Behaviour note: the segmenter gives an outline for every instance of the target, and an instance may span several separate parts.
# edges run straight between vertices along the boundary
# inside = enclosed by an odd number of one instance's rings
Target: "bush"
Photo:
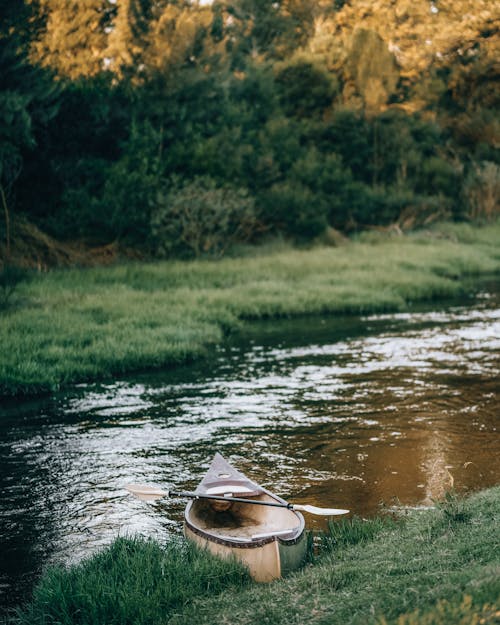
[[[327,208],[319,194],[315,194],[310,188],[297,181],[284,181],[273,185],[270,189],[261,195],[259,203],[263,221],[274,229],[281,231],[298,239],[311,239],[322,233],[328,225],[327,218]]]
[[[459,186],[459,171],[451,164],[445,160],[437,156],[432,156],[423,160],[420,175],[420,188],[423,193],[436,194],[440,193],[450,197],[454,197]]]
[[[253,199],[249,197],[246,190],[229,187],[217,187],[215,181],[209,177],[197,177],[190,182],[176,183],[168,194],[160,193],[151,220],[151,231],[156,252],[161,256],[180,256],[191,257],[210,256],[215,257],[222,256],[232,244],[249,241],[259,228],[255,212]]]
[[[341,229],[346,229],[353,220],[353,211],[356,212],[356,203],[363,194],[365,187],[362,183],[354,181],[351,170],[345,167],[341,156],[335,153],[324,155],[313,148],[302,158],[295,163],[291,171],[292,180],[302,183],[314,192],[314,204],[317,211],[319,206],[323,207],[329,224]]]
[[[279,91],[282,106],[287,115],[295,115],[299,117],[308,117],[321,114],[332,105],[334,98],[339,93],[339,86],[336,77],[328,72],[326,68],[319,64],[315,60],[304,57],[284,62],[278,65],[276,72],[276,81]]]

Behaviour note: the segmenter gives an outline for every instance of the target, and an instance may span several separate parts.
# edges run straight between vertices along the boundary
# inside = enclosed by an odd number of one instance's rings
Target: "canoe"
[[[233,557],[240,561],[248,568],[253,579],[260,582],[268,582],[278,578],[299,567],[304,562],[307,546],[304,518],[300,513],[286,508],[204,499],[194,499],[187,504],[184,517],[184,531],[186,538],[220,557],[227,558]],[[209,469],[195,491],[196,495],[229,495],[245,499],[286,504],[287,502],[246,477],[225,460],[218,452],[214,458]]]

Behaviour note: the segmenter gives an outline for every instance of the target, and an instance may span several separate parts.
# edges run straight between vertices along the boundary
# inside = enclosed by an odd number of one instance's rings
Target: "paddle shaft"
[[[126,486],[127,490],[142,499],[148,501],[165,497],[174,497],[189,498],[197,500],[202,499],[235,502],[256,505],[260,505],[283,508],[296,511],[304,511],[315,515],[330,516],[347,514],[349,510],[326,508],[320,508],[315,506],[294,504],[285,502],[281,503],[274,501],[263,501],[255,499],[249,499],[241,497],[235,497],[228,493],[227,495],[205,494],[195,492],[179,491],[167,491],[146,485],[140,484],[130,484]]]
[[[216,495],[210,495],[198,494],[193,492],[177,491],[168,491],[167,495],[170,497],[178,497],[194,499],[205,499],[243,503],[276,507],[285,508],[290,510],[294,510],[294,505],[290,503],[267,502],[267,501],[252,500],[230,496]]]

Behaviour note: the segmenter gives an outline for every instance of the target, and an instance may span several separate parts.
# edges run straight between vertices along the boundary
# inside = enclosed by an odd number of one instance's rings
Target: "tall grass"
[[[303,251],[289,249],[250,258],[230,258],[217,261],[138,263],[82,270],[53,271],[19,287],[10,309],[0,315],[0,393],[11,394],[52,390],[68,383],[103,378],[141,369],[176,365],[202,356],[227,333],[246,320],[308,314],[358,313],[403,309],[411,302],[455,296],[464,291],[463,277],[500,271],[500,226],[499,222],[486,228],[446,225],[430,235],[354,242],[339,248],[319,248]]]
[[[378,519],[346,521],[332,525],[319,560],[288,577],[270,584],[253,584],[234,563],[216,560],[187,546],[172,545],[163,548],[151,542],[119,540],[107,550],[68,570],[58,569],[48,572],[36,590],[32,601],[10,625],[102,625],[127,624],[182,625],[304,625],[460,625],[498,623],[500,614],[500,537],[498,531],[500,512],[500,486],[466,499],[446,498],[436,509],[409,512],[402,523]]]
[[[32,602],[23,610],[19,610],[13,622],[24,625],[146,625],[165,623],[170,616],[187,605],[195,597],[207,597],[228,589],[242,588],[249,583],[249,575],[243,567],[235,562],[221,562],[191,545],[174,542],[163,547],[152,541],[119,538],[110,547],[71,569],[55,568],[49,570],[35,589]]]

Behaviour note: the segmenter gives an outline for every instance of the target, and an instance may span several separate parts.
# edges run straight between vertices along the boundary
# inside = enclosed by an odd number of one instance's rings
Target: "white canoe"
[[[248,567],[251,575],[257,582],[268,582],[274,580],[297,568],[304,562],[307,546],[304,519],[300,513],[286,508],[202,499],[196,499],[188,503],[185,510],[184,531],[186,538],[218,556],[227,558],[234,557]],[[286,501],[253,482],[227,462],[221,455],[217,452],[207,473],[198,486],[195,492],[200,495],[231,495],[240,498],[286,504]]]

